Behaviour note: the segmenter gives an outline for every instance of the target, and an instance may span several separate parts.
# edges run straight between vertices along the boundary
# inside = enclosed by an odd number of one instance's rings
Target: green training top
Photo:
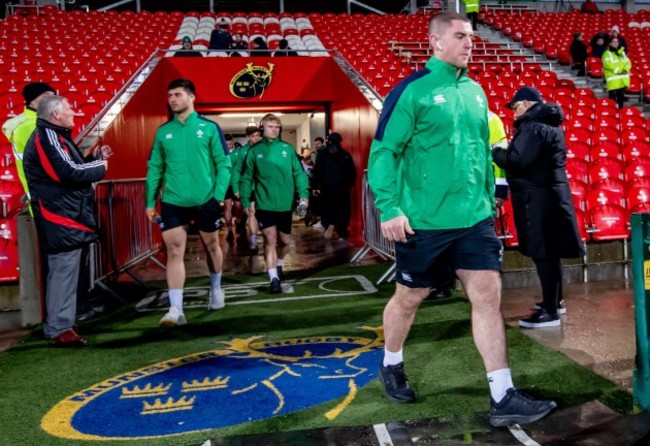
[[[232,167],[232,171],[231,184],[234,194],[239,194],[240,190],[241,172],[246,154],[250,147],[250,143],[246,143],[246,144],[239,148],[234,149],[230,154],[230,156]]]
[[[278,138],[273,140],[264,138],[251,147],[245,161],[245,165],[240,184],[241,188],[240,193],[242,205],[245,209],[250,208],[250,200],[251,192],[255,189],[256,203],[256,209],[280,212],[291,211],[296,189],[300,198],[308,198],[308,178],[303,169],[294,147]]]
[[[382,222],[401,216],[408,217],[412,229],[447,229],[466,228],[495,215],[494,180],[488,125],[488,100],[481,87],[466,75],[466,69],[460,70],[432,56],[424,69],[408,77],[392,90],[385,101],[370,152],[368,167],[368,178]]]
[[[162,189],[162,201],[178,206],[189,207],[201,205],[213,198],[223,202],[230,180],[231,174],[231,164],[226,152],[226,144],[221,130],[217,124],[192,112],[183,124],[176,115],[169,121],[158,128],[148,163],[145,204],[147,208],[154,208],[158,192]]]

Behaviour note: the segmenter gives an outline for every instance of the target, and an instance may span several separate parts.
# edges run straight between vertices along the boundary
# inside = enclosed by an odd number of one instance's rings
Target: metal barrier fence
[[[96,202],[96,215],[99,237],[99,242],[94,244],[91,250],[90,273],[90,289],[98,286],[120,300],[123,300],[109,289],[104,282],[125,273],[131,275],[138,283],[147,286],[131,269],[141,261],[148,259],[165,268],[155,257],[162,245],[162,238],[160,232],[149,220],[144,211],[145,193],[145,179],[129,179],[122,180],[103,181],[96,184],[95,192]]]
[[[392,260],[393,262],[391,266],[380,278],[377,282],[378,285],[386,281],[390,281],[394,279],[396,266],[395,261],[395,250],[394,243],[385,239],[382,234],[379,210],[375,206],[374,197],[368,183],[367,170],[363,172],[362,185],[362,218],[364,247],[351,259],[351,263],[358,263],[371,251],[383,258]]]

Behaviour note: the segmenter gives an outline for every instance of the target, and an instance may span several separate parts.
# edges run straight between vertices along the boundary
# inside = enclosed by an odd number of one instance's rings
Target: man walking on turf
[[[475,344],[484,362],[491,395],[490,423],[494,426],[529,423],[544,417],[557,406],[554,401],[536,401],[514,388],[508,363],[504,324],[500,309],[501,287],[500,273],[501,247],[494,230],[493,219],[495,213],[494,184],[488,126],[488,101],[481,87],[465,75],[472,48],[473,28],[466,18],[456,13],[445,12],[437,15],[430,21],[428,32],[434,55],[423,69],[403,81],[390,93],[382,111],[369,159],[369,180],[381,217],[382,234],[396,244],[396,291],[384,309],[385,356],[380,368],[380,378],[389,399],[403,403],[414,402],[415,396],[405,373],[402,350],[420,303],[429,295],[433,265],[440,254],[449,253],[451,264],[462,284],[472,306],[472,331]]]
[[[194,110],[195,85],[187,79],[176,79],[168,85],[168,103],[173,113],[173,118],[158,128],[149,160],[146,184],[146,212],[150,219],[156,217],[155,207],[159,192],[162,191],[160,224],[167,251],[166,277],[169,290],[170,309],[160,322],[162,327],[172,327],[187,324],[183,311],[183,290],[185,279],[184,257],[189,223],[194,221],[207,252],[207,261],[211,280],[210,299],[207,308],[215,310],[224,308],[224,295],[221,285],[223,255],[219,244],[218,231],[221,225],[220,217],[221,205],[230,181],[230,164],[222,131],[216,123],[202,117]]]
[[[292,209],[296,190],[300,199],[300,206],[306,214],[308,203],[309,185],[307,176],[293,146],[281,140],[281,120],[273,114],[266,114],[261,121],[262,140],[249,149],[241,181],[241,201],[248,214],[256,217],[264,239],[264,254],[270,281],[270,293],[274,294],[283,292],[281,287],[283,260],[288,250],[292,225]],[[256,208],[251,207],[250,199],[253,189],[255,192]]]

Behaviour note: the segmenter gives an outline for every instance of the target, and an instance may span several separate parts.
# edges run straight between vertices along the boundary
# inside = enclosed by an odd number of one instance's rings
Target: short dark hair
[[[234,140],[233,135],[229,133],[227,133],[224,135],[224,139],[227,141],[231,141]]]
[[[435,33],[439,35],[443,34],[448,27],[452,21],[458,20],[467,23],[471,23],[469,19],[465,16],[455,12],[446,11],[433,16],[429,23],[428,30],[428,34]]]
[[[172,81],[168,84],[168,91],[179,88],[183,88],[185,92],[192,95],[196,95],[196,90],[195,86],[192,81],[187,79],[181,78],[180,79],[176,79]]]
[[[322,143],[323,145],[325,142],[324,138],[320,137],[316,137],[314,141],[318,141]]]
[[[256,133],[261,133],[260,130],[260,128],[256,126],[250,126],[245,129],[246,136],[251,136]]]

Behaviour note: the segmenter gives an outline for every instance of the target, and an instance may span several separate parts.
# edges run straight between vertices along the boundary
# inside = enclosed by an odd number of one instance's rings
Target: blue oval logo
[[[47,432],[57,437],[82,440],[138,439],[172,435],[226,427],[292,413],[335,400],[343,399],[324,408],[323,416],[333,420],[355,399],[358,389],[376,378],[376,372],[383,353],[383,331],[376,327],[361,327],[376,334],[374,339],[355,337],[322,337],[293,339],[278,341],[263,341],[261,336],[222,342],[223,348],[169,360],[112,378],[77,393],[58,403],[42,419],[41,426]]]

